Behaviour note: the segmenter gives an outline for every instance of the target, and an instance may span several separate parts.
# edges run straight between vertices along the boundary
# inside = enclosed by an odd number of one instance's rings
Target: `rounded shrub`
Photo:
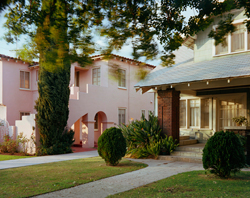
[[[123,157],[125,156],[126,150],[126,141],[120,129],[113,127],[110,128],[105,130],[99,138],[98,141],[98,152],[100,156],[104,159],[107,165],[111,165],[113,166],[117,165],[122,158]]]
[[[219,131],[221,132],[216,132],[207,142],[203,150],[203,159],[202,157],[203,165],[204,169],[206,169],[215,174],[221,177],[229,177],[231,172],[234,173],[238,172],[242,168],[246,165],[246,161],[243,148],[239,139],[233,132],[228,132]]]

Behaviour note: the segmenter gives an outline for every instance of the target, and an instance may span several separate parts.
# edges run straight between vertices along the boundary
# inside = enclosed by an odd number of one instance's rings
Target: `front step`
[[[180,142],[182,140],[189,140],[190,138],[190,136],[180,136],[179,138]]]
[[[187,157],[185,156],[192,157],[198,157],[202,158],[202,152],[197,152],[183,151],[173,151],[175,152],[171,153],[171,156],[178,156]]]
[[[181,146],[177,147],[175,151],[168,156],[161,155],[157,158],[161,160],[176,161],[180,161],[194,163],[202,163],[202,157],[203,149],[205,145],[200,143],[198,144],[193,145]]]
[[[176,161],[179,161],[193,163],[197,163],[202,164],[202,158],[200,157],[196,157],[184,156],[186,157],[182,156],[174,156],[171,154],[170,156],[166,156],[160,155],[158,156],[158,160]]]
[[[188,139],[184,140],[180,140],[179,142],[179,146],[188,145],[197,144],[197,140],[193,139]]]

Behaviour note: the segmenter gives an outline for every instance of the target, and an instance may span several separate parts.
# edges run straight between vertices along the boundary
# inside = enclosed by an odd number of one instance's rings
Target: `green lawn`
[[[10,160],[24,158],[33,157],[35,156],[22,156],[8,155],[1,155],[0,153],[0,161]]]
[[[144,186],[122,193],[117,194],[109,197],[117,197],[121,198],[130,197],[144,197],[142,198],[151,197],[159,198],[166,197],[172,197],[176,198],[181,197],[191,197],[198,198],[205,197],[203,198],[226,197],[243,197],[245,198],[250,197],[250,172],[242,172],[236,175],[229,179],[221,179],[213,175],[206,175],[204,171],[193,171],[179,174]]]
[[[93,157],[95,158],[90,158],[75,160],[60,162],[51,163],[39,165],[16,168],[10,169],[0,170],[0,197],[28,197],[58,190],[72,187],[93,181],[112,176],[136,170],[146,167],[147,165],[140,163],[133,162],[128,160],[122,160],[118,166],[106,166],[104,160],[99,157]]]

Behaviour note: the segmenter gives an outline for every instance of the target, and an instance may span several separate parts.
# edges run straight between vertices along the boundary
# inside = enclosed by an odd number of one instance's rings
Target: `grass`
[[[40,165],[30,166],[10,169],[0,170],[0,197],[28,197],[58,190],[72,187],[93,181],[112,176],[140,169],[146,167],[147,165],[140,163],[133,162],[128,160],[122,160],[118,166],[106,166],[104,160],[99,157],[90,158],[82,159],[60,162],[51,163]]]
[[[23,158],[34,157],[32,156],[23,156],[9,155],[0,155],[0,161],[11,160]]]
[[[250,197],[250,172],[242,172],[228,179],[221,179],[213,175],[209,174],[205,175],[205,171],[193,171],[179,174],[156,182],[122,193],[117,194],[109,197],[117,197],[121,198],[132,197],[144,197],[142,198],[151,197],[155,197],[159,198],[164,197],[172,197],[176,198],[181,197],[200,197],[212,197],[210,198],[219,197],[245,197],[243,198]]]

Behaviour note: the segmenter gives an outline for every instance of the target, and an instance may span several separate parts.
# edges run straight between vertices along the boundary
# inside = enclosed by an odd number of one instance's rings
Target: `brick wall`
[[[180,93],[179,91],[175,91],[175,89],[168,89],[166,90],[159,90],[158,93],[158,122],[162,129],[162,132],[168,135],[169,136],[173,136],[173,138],[178,140],[179,143],[179,105]]]

